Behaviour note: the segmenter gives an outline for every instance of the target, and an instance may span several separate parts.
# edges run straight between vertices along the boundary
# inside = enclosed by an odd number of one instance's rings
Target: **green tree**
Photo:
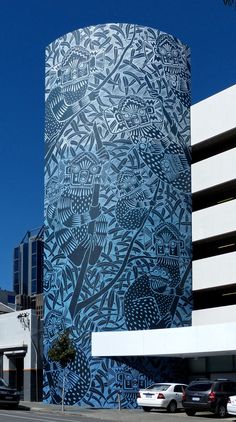
[[[63,369],[63,374],[62,397],[62,412],[64,411],[64,407],[65,385],[65,369],[69,363],[75,359],[76,354],[76,350],[73,345],[72,341],[70,339],[68,330],[64,330],[55,341],[52,346],[49,350],[48,352],[48,356],[52,361],[57,362],[60,364]]]

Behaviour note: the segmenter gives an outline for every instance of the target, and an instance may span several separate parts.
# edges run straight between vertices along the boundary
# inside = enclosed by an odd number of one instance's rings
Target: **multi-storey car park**
[[[192,226],[193,250],[193,285],[192,289],[193,299],[192,325],[188,327],[173,328],[160,330],[110,332],[92,333],[92,355],[97,356],[163,356],[181,357],[186,360],[190,380],[197,377],[223,377],[236,378],[236,339],[235,335],[236,325],[236,199],[236,143],[236,119],[235,115],[236,85],[235,85],[192,106],[191,111],[192,174],[192,195],[193,203]]]

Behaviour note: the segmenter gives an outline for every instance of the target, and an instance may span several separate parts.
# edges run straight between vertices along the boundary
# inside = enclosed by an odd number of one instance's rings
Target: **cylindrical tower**
[[[46,50],[45,205],[45,273],[44,279],[45,311],[44,351],[45,355],[44,400],[60,404],[62,383],[61,367],[47,358],[48,350],[60,332],[67,328],[77,351],[76,357],[66,370],[65,404],[79,404],[83,406],[117,407],[117,388],[121,391],[123,407],[136,406],[136,391],[154,380],[172,379],[177,370],[175,361],[166,362],[153,358],[133,358],[95,359],[91,357],[91,331],[140,330],[185,326],[191,323],[191,215],[190,146],[190,80],[189,49],[174,37],[152,28],[128,24],[107,24],[80,29],[67,34],[50,44]]]

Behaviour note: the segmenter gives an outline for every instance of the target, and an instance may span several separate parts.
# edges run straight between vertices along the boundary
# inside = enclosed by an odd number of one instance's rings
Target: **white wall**
[[[26,347],[26,354],[24,360],[24,369],[31,369],[32,365],[31,358],[31,327],[32,313],[35,313],[30,309],[27,310],[14,312],[6,314],[0,315],[0,350],[3,351],[9,350],[17,348],[21,350]],[[29,327],[24,327],[17,316],[23,313],[28,313],[29,317]]]
[[[92,333],[92,356],[156,356],[177,356],[182,357],[199,356],[203,355],[205,356],[225,354],[235,354],[236,346],[236,336],[232,334],[236,332],[236,322],[235,323],[202,325],[189,327],[153,330],[109,332]]]
[[[192,325],[194,326],[212,324],[217,324],[235,322],[236,320],[236,305],[231,305],[229,306],[220,307],[193,311],[192,314]],[[232,331],[232,336],[236,337],[235,336],[234,333]],[[218,335],[218,333],[216,330],[216,335]]]
[[[235,284],[236,282],[236,252],[233,252],[224,254],[197,260],[193,262],[192,270],[193,278],[193,291],[201,289],[210,288],[226,285]]]
[[[236,179],[236,148],[227,151],[216,155],[204,160],[198,162],[192,165],[192,193],[214,186],[231,180]]]
[[[235,128],[235,107],[236,89],[236,85],[233,86],[210,97],[196,104],[191,107],[191,141],[192,145],[210,138]]]
[[[218,235],[236,230],[236,199],[228,202],[220,204],[194,212],[192,215],[192,240],[195,241]]]

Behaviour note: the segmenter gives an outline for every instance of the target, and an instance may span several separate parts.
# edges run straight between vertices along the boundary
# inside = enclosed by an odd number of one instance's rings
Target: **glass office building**
[[[30,296],[42,293],[43,285],[43,227],[32,231],[28,231],[18,246],[14,248],[13,259],[13,289],[16,295],[23,295]]]

